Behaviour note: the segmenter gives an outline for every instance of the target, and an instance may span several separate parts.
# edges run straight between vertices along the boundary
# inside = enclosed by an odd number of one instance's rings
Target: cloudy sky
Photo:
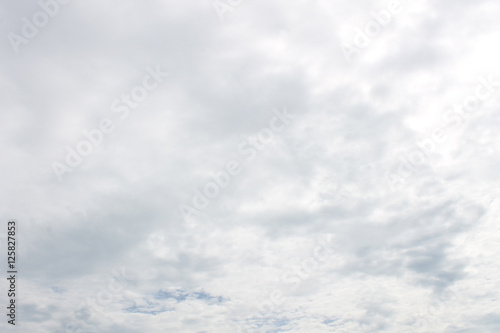
[[[0,6],[1,186],[1,270],[6,274],[6,225],[10,218],[18,220],[18,315],[15,329],[2,313],[1,332],[45,333],[286,332],[500,332],[500,227],[498,223],[500,200],[499,148],[500,107],[500,3],[496,1],[282,0],[110,1],[2,1]],[[7,279],[2,279],[0,290],[2,309],[7,301]]]

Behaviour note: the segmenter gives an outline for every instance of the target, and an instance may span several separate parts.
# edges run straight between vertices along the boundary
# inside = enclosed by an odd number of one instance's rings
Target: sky
[[[1,190],[0,270],[7,274],[7,221],[17,222],[17,314],[15,327],[6,320],[8,280],[0,279],[1,331],[23,333],[310,332],[450,332],[500,332],[500,227],[498,223],[500,201],[499,142],[500,114],[500,29],[498,1],[406,0],[274,0],[120,1],[30,0],[0,2],[0,146]]]

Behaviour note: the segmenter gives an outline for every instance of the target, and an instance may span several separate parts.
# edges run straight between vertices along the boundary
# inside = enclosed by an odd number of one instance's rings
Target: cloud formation
[[[32,0],[0,4],[2,41],[0,79],[3,108],[1,115],[2,216],[19,220],[19,332],[412,332],[496,332],[500,329],[498,260],[500,180],[498,172],[499,85],[498,2],[492,0],[466,1],[244,1],[100,1]],[[0,322],[1,331],[13,330],[4,320]]]

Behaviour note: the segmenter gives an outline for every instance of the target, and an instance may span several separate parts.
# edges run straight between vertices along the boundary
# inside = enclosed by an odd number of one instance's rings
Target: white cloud
[[[456,128],[447,128],[447,139],[433,150],[410,176],[390,181],[417,147],[447,121],[444,115],[475,92],[479,78],[491,75],[499,81],[497,1],[400,1],[404,9],[348,63],[340,48],[381,9],[388,8],[390,1],[242,1],[221,20],[211,1],[194,2],[156,1],[144,3],[129,1],[69,2],[16,54],[6,36],[22,29],[23,19],[41,9],[37,1],[1,4],[3,43],[0,74],[2,104],[0,142],[2,151],[2,220],[14,217],[19,220],[20,297],[18,332],[236,332],[238,326],[254,326],[261,332],[497,332],[500,326],[497,215],[500,185],[497,167],[498,94],[493,94]],[[104,117],[116,120],[116,128],[60,183],[52,168],[52,161],[65,161],[66,148],[86,139],[82,131],[97,128]],[[193,201],[193,189],[211,182],[211,175],[225,169],[229,160],[237,160],[243,168],[190,224],[179,214],[179,206]],[[121,122],[110,106],[143,81],[146,68],[157,64],[170,75]],[[270,127],[273,111],[285,108],[297,117],[248,163],[237,146]],[[318,258],[318,244],[324,238],[331,239],[328,255]],[[115,276],[124,268],[128,274],[121,285]],[[97,301],[97,312],[88,302]]]

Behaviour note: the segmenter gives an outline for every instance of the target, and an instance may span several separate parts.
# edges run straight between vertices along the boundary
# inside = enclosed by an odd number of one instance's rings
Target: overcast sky
[[[459,1],[278,0],[110,1],[2,1],[0,7],[0,111],[2,251],[0,269],[6,271],[6,221],[18,219],[19,290],[17,326],[11,328],[3,311],[0,330],[26,333],[305,332],[500,332],[500,228],[498,218],[500,201],[499,144],[500,113],[500,2],[493,0]],[[7,281],[0,282],[1,306],[7,305]]]

